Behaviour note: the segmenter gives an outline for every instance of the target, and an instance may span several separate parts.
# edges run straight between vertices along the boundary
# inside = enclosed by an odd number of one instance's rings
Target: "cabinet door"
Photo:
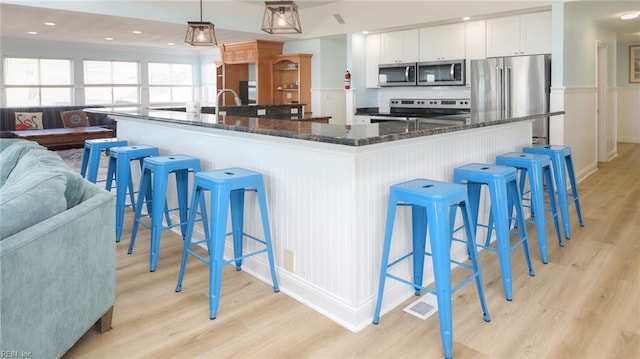
[[[520,52],[520,16],[507,16],[509,17],[504,17],[487,20],[486,34],[487,38],[487,57],[508,56],[518,55]]]
[[[478,21],[472,21],[465,23],[466,39],[465,43],[466,65],[466,85],[469,85],[471,76],[470,70],[471,60],[478,59],[482,59],[486,58],[486,20],[480,20]]]
[[[381,63],[387,64],[394,63],[416,62],[418,59],[418,43],[419,33],[418,29],[411,30],[399,31],[381,34],[380,44],[381,42]]]
[[[529,14],[521,15],[520,32],[520,49],[522,54],[544,54],[551,53],[552,32],[551,29],[551,12],[539,12]]]
[[[373,88],[378,87],[378,66],[380,63],[380,34],[373,34],[367,36],[366,41],[366,77],[365,79],[367,88]]]
[[[440,30],[441,47],[441,53],[440,55],[442,60],[457,60],[465,58],[465,27],[464,23],[458,23],[449,25],[437,26]]]
[[[433,61],[450,60],[465,59],[465,28],[462,22],[457,24],[420,28],[419,39],[419,61]]]

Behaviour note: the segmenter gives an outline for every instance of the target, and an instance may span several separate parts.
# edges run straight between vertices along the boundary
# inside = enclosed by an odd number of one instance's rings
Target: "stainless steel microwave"
[[[435,61],[431,62],[421,62],[417,64],[417,84],[423,86],[465,86],[465,59],[460,60]]]
[[[379,86],[387,87],[388,86],[416,86],[416,71],[417,63],[398,63],[396,64],[379,64],[378,79]]]

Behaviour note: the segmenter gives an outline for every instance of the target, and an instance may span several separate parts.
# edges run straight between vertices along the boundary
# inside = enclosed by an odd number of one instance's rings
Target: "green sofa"
[[[34,142],[16,139],[0,139],[0,349],[4,356],[38,358],[60,358],[93,326],[102,332],[110,329],[115,293],[115,197],[100,187],[87,181],[69,168],[59,156]]]

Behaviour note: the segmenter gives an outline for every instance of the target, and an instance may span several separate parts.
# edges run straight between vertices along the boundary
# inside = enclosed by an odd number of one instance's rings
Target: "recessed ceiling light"
[[[132,33],[135,34],[142,34],[142,31],[137,30],[133,30]]]
[[[167,44],[172,46],[176,44],[172,42],[171,42],[170,42]]]
[[[106,37],[105,40],[110,41],[114,40],[113,39],[112,37]]]
[[[44,24],[47,26],[56,26],[56,23],[52,22],[45,22]]]
[[[28,34],[32,35],[36,35],[39,33],[35,31],[29,31]]]
[[[462,18],[463,21],[467,21],[471,19],[470,17],[466,16]]]
[[[626,14],[622,14],[620,18],[623,20],[635,19],[640,15],[637,13],[624,13]]]
[[[369,31],[365,31],[367,30],[363,31],[362,30],[362,34],[366,34],[364,35],[369,34]]]

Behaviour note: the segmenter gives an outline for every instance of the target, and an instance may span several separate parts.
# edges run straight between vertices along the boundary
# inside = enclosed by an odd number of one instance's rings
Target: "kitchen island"
[[[162,154],[187,154],[200,158],[203,170],[242,167],[264,173],[278,279],[283,292],[327,316],[352,331],[358,331],[371,323],[377,291],[389,187],[393,184],[420,177],[451,182],[454,168],[471,162],[494,163],[496,155],[520,149],[531,142],[531,121],[537,118],[558,115],[562,112],[507,119],[488,114],[442,124],[427,123],[389,128],[375,124],[347,126],[313,122],[309,119],[276,119],[224,116],[217,121],[214,115],[189,116],[185,113],[166,111],[141,111],[125,112],[111,111],[110,116],[116,119],[118,136],[127,139],[130,144],[148,144],[158,146]],[[410,250],[410,210],[400,209],[396,218],[395,239],[391,254],[395,257]],[[382,313],[387,312],[413,295],[412,288],[393,281],[387,281]],[[258,256],[247,259],[242,269],[270,283],[267,261]],[[260,225],[256,202],[248,195],[245,223],[248,232],[259,233]],[[452,258],[466,259],[466,248],[454,244]],[[431,264],[427,261],[424,276],[426,283],[433,279]],[[399,275],[409,275],[410,265],[398,266]],[[486,218],[486,208],[480,211]]]

